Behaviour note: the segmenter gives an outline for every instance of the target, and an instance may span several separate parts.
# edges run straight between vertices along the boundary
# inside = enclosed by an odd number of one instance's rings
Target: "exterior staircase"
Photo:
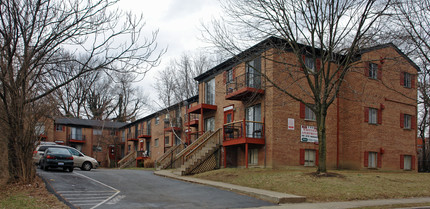
[[[219,129],[214,132],[209,131],[205,133],[194,142],[174,156],[170,160],[169,166],[161,166],[162,169],[169,168],[179,168],[178,174],[183,175],[188,175],[207,171],[212,170],[219,167],[220,151],[222,135],[222,129]],[[169,156],[172,156],[171,152]]]
[[[123,158],[119,161],[118,162],[118,168],[120,169],[128,167],[132,167],[136,161],[137,156],[137,152],[133,150],[133,151],[128,154]]]

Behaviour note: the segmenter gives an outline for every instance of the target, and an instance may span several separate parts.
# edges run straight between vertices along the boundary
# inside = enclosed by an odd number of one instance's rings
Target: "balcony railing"
[[[241,120],[243,121],[237,121],[230,123],[224,125],[223,131],[224,141],[240,140],[242,141],[237,141],[237,143],[249,143],[264,144],[264,122]],[[251,139],[251,141],[248,140]]]
[[[229,94],[238,90],[245,87],[253,88],[257,89],[261,89],[261,74],[257,73],[245,73],[234,78],[233,80],[226,84],[226,93]]]
[[[150,151],[145,151],[147,150],[143,151],[137,151],[137,158],[146,158],[150,157]]]
[[[150,138],[151,136],[150,130],[146,129],[142,130],[138,130],[138,138]]]
[[[190,120],[190,121],[199,120],[200,116],[197,114],[190,113],[190,118],[189,116]],[[186,115],[184,119],[184,122],[187,123],[188,121],[188,116]]]
[[[174,128],[181,128],[182,126],[182,119],[180,116],[179,118],[175,118],[167,119],[164,121],[164,127],[165,129],[173,127]]]
[[[86,139],[86,136],[81,134],[69,134],[68,136],[68,140],[83,141],[87,140]]]

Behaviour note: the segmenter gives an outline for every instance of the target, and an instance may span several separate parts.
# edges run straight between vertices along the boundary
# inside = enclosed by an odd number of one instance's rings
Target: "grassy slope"
[[[195,175],[195,177],[257,188],[293,194],[306,196],[309,202],[341,201],[354,200],[375,199],[398,198],[415,197],[430,196],[430,173],[398,172],[364,171],[329,171],[341,175],[334,177],[316,177],[310,173],[315,172],[315,168],[290,167],[281,169],[263,169],[259,168],[241,169],[222,169]]]

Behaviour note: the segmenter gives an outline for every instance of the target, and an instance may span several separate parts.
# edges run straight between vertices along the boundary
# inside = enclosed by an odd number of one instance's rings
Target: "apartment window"
[[[315,121],[316,120],[316,116],[315,114],[309,107],[305,106],[305,119],[307,120],[311,120]]]
[[[170,136],[165,136],[165,144],[168,145],[169,145],[169,140],[170,142],[169,137]]]
[[[377,116],[378,110],[374,108],[369,108],[369,116],[368,114],[369,121],[367,121],[371,124],[377,124]]]
[[[258,57],[253,60],[246,63],[246,84],[248,87],[257,88],[261,88],[261,57]]]
[[[205,88],[205,103],[208,104],[214,105],[215,103],[215,79],[212,79],[207,82],[206,81]]]
[[[312,72],[315,72],[315,64],[314,60],[310,57],[305,56],[304,59],[304,63],[307,69]]]
[[[412,116],[407,114],[402,115],[404,116],[403,127],[406,129],[411,129],[411,126]]]
[[[316,150],[308,149],[305,150],[304,161],[304,166],[315,166],[316,162]]]
[[[132,151],[131,150],[131,145],[128,145],[128,152]]]
[[[65,126],[61,125],[56,125],[56,131],[63,131],[63,127]]]
[[[215,129],[215,121],[214,117],[212,117],[204,119],[205,131],[214,131]]]
[[[115,136],[116,135],[116,131],[114,130],[110,130],[110,134],[111,136]]]
[[[258,149],[249,149],[248,152],[248,164],[251,165],[258,165]]]
[[[378,79],[377,70],[378,72],[378,65],[374,63],[369,63],[369,68],[368,66],[369,73],[368,71],[369,78],[376,79]]]
[[[45,127],[43,123],[40,123],[38,122],[35,127],[35,133],[36,135],[40,135],[45,134]]]
[[[410,155],[404,155],[403,158],[403,169],[406,170],[412,170],[412,156]]]
[[[159,146],[159,139],[155,139],[154,142],[154,146],[157,147]]]
[[[93,135],[102,135],[102,130],[100,129],[93,129]]]
[[[377,166],[377,152],[368,152],[368,166],[366,167],[371,168],[376,168]]]
[[[159,117],[156,117],[155,122],[156,125],[160,124],[159,123],[159,119],[160,121]]]
[[[411,76],[412,77],[410,73],[404,72],[403,85],[404,87],[411,88],[412,86],[411,84],[412,82]]]
[[[226,83],[230,83],[233,82],[233,69],[230,69],[226,71],[226,77],[225,79]]]

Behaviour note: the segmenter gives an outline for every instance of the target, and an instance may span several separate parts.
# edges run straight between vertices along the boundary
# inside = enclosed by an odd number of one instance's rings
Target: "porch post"
[[[226,147],[225,146],[223,147],[224,151],[224,168],[226,168],[227,163],[226,159],[227,155],[226,154]]]
[[[245,161],[246,165],[246,168],[248,168],[248,143],[245,143],[245,159],[246,163]]]

